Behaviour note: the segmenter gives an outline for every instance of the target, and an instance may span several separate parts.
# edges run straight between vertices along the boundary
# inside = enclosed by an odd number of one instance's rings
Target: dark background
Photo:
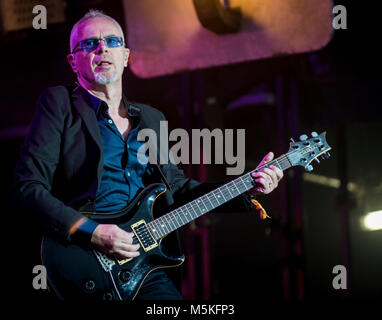
[[[301,168],[290,169],[277,190],[271,195],[260,200],[273,219],[261,221],[255,213],[212,214],[183,229],[182,238],[187,258],[183,270],[183,292],[186,299],[241,299],[294,300],[331,299],[338,300],[380,298],[382,294],[382,231],[364,231],[360,225],[360,219],[367,211],[382,210],[381,186],[382,176],[380,167],[382,114],[381,105],[380,17],[372,1],[334,1],[347,7],[349,29],[335,31],[329,44],[320,51],[248,62],[149,79],[140,79],[127,70],[124,75],[125,91],[129,99],[149,104],[163,111],[169,121],[170,128],[246,128],[246,170],[253,169],[266,153],[272,150],[277,155],[287,152],[290,137],[297,139],[300,134],[327,131],[327,142],[332,146],[331,158],[316,166],[311,176],[325,179],[309,179]],[[46,30],[27,30],[1,35],[1,82],[0,109],[3,215],[3,247],[7,263],[6,288],[12,295],[21,293],[29,299],[50,299],[49,293],[32,289],[32,266],[40,264],[39,249],[42,232],[32,219],[12,209],[8,202],[13,170],[39,95],[45,87],[71,83],[75,78],[66,61],[71,27],[89,8],[97,8],[114,17],[125,26],[121,1],[68,1],[66,24],[52,25]],[[182,166],[188,176],[215,181],[228,180],[224,165]],[[248,93],[266,94],[272,97],[274,102],[251,104],[232,110],[227,107],[231,102]],[[337,265],[345,265],[348,273],[348,290],[335,290],[332,285],[333,269]],[[345,188],[349,181],[351,188]]]

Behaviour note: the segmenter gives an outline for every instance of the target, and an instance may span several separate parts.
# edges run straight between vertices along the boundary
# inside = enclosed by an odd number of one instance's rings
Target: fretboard
[[[266,163],[266,164],[231,181],[190,202],[148,223],[149,228],[154,237],[158,240],[173,231],[196,219],[227,202],[249,190],[254,187],[253,179],[250,174],[258,171],[263,168],[273,165],[284,171],[292,166],[289,161],[287,155],[285,155]]]

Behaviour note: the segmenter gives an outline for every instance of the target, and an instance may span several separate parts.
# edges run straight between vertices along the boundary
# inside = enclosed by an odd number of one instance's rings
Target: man
[[[197,195],[212,187],[189,179],[173,164],[143,164],[139,159],[138,150],[142,143],[137,140],[138,129],[151,128],[158,132],[159,122],[165,118],[161,112],[148,106],[128,103],[122,92],[122,74],[127,64],[130,51],[126,48],[122,29],[114,19],[96,10],[91,10],[73,26],[70,38],[71,53],[66,57],[72,69],[77,76],[78,84],[74,89],[62,86],[46,89],[40,97],[29,135],[21,151],[21,158],[15,168],[14,199],[20,208],[36,215],[47,232],[66,242],[90,246],[104,253],[122,258],[133,258],[139,256],[139,244],[133,244],[133,233],[124,231],[115,224],[100,224],[80,213],[86,211],[114,212],[123,209],[141,189],[153,181],[166,183],[168,190],[165,195],[165,204],[169,206],[186,201],[190,193]],[[179,293],[164,271],[151,272],[137,295],[137,299],[182,299]],[[275,167],[268,167],[254,175],[255,187],[250,194],[267,194],[274,190],[283,175],[281,170]],[[224,210],[249,210],[250,202],[243,195],[222,206]],[[270,153],[263,159],[262,164],[271,160],[274,154]]]

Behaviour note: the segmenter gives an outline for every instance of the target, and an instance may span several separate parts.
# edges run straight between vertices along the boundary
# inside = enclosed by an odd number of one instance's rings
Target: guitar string
[[[151,222],[157,228],[152,228],[154,232],[159,233],[159,238],[163,236],[157,223],[157,221],[162,228],[166,235],[167,234],[187,223],[190,221],[219,206],[225,202],[235,197],[249,189],[253,186],[252,182],[252,178],[250,178],[251,182],[250,186],[246,185],[246,181],[242,181],[248,178],[249,174],[246,174],[197,199],[175,210],[174,210],[166,215]],[[219,201],[214,193],[220,192],[223,197],[224,201],[220,202]],[[279,159],[281,166],[286,159]],[[193,210],[195,212],[195,216],[191,215]],[[183,221],[183,217],[186,221],[186,223]],[[208,202],[212,205],[211,206],[207,204]],[[261,170],[260,166],[257,170]],[[233,184],[234,188],[231,188]],[[196,213],[198,209],[199,213]],[[232,191],[231,194],[230,187]],[[270,165],[271,163],[266,164]],[[150,229],[151,225],[149,225]]]
[[[291,161],[295,160],[294,155],[296,153],[300,153],[312,145],[306,145],[301,150],[297,149],[293,150],[288,153],[261,166],[233,180],[214,190],[170,212],[165,215],[154,220],[149,223],[148,224],[151,230],[152,230],[160,235],[158,239],[184,225],[190,221],[199,217],[205,213],[210,211],[237,196],[250,189],[250,187],[245,186],[244,178],[248,178],[252,173],[258,171],[275,163],[277,164],[280,169],[284,170],[290,167]],[[188,215],[187,209],[188,204],[196,214],[194,218],[190,212],[191,220],[184,222],[181,215],[185,218],[182,208],[186,210],[186,215]],[[239,193],[233,196],[228,187],[229,184],[233,184]],[[216,191],[218,191],[223,195],[224,201],[219,203],[215,195]],[[165,226],[167,230],[162,236],[159,228],[159,225],[163,230]],[[198,203],[202,204],[206,209],[200,209]],[[212,206],[210,210],[206,204],[210,202]],[[195,208],[201,212],[197,215]],[[215,204],[214,206],[212,195],[215,199]],[[170,222],[174,225],[175,228],[171,227]],[[238,190],[244,186],[244,190]],[[155,228],[151,228],[151,224],[155,226]],[[227,201],[225,195],[229,199]],[[180,218],[181,224],[178,222]],[[174,223],[177,222],[178,226]]]
[[[230,200],[223,199],[226,201],[220,203],[215,196],[216,190],[224,188],[228,190],[219,190],[225,199],[225,195],[229,198],[233,198],[249,189],[242,180],[254,172],[271,165],[274,163],[279,163],[278,167],[282,168],[287,160],[287,167],[283,168],[286,170],[290,163],[288,158],[293,159],[294,154],[312,146],[308,145],[301,150],[293,150],[285,155],[283,155],[278,158],[267,163],[260,167],[253,170],[249,173],[245,174],[210,192],[190,202],[151,222],[148,224],[157,225],[156,220],[159,222],[162,229],[167,228],[165,235],[194,219]],[[195,213],[195,208],[199,209],[200,212],[194,218],[190,212],[192,219],[184,222],[181,216],[185,217],[182,208],[186,210],[186,215],[188,215],[187,209],[188,204]],[[232,183],[239,192],[233,196],[228,187]],[[198,203],[201,203],[207,210],[201,209]],[[210,208],[206,205],[209,201],[213,207]],[[199,200],[196,205],[191,202],[195,202],[195,200]],[[170,222],[175,226],[175,228],[171,227]],[[244,190],[238,190],[243,187],[244,185]],[[158,227],[153,230],[160,230]],[[178,223],[178,227],[174,222],[174,221]],[[212,196],[217,200],[213,200]],[[181,220],[181,224],[179,223],[179,219]],[[215,205],[211,202],[214,201]],[[163,236],[161,234],[159,238]]]
[[[250,172],[244,175],[233,180],[211,192],[205,195],[200,197],[201,201],[197,201],[196,205],[192,203],[199,199],[196,199],[188,203],[188,204],[195,212],[195,207],[202,211],[206,211],[198,206],[198,203],[202,204],[206,209],[210,211],[212,209],[216,207],[216,203],[219,207],[223,202],[219,202],[215,196],[214,191],[219,191],[223,195],[224,201],[227,201],[226,198],[231,199],[229,198],[234,197],[242,193],[248,189],[243,180],[249,177]],[[278,167],[285,167],[286,160],[289,164],[289,161],[286,156],[281,156],[281,157],[270,162],[265,165],[264,166],[269,166],[274,162],[279,163]],[[239,192],[233,196],[232,195],[228,188],[230,184],[234,185]],[[181,207],[169,213],[169,217],[173,217],[177,215],[177,216],[181,218],[177,212],[177,210],[183,211]],[[213,208],[208,208],[206,203],[210,202]],[[254,170],[259,170],[263,167],[261,167]],[[187,204],[182,207],[187,208]],[[172,222],[173,219],[168,219]],[[242,189],[244,186],[244,190]],[[177,219],[177,217],[174,218]]]

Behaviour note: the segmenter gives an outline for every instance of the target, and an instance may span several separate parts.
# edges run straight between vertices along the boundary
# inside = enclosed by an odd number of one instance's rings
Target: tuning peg
[[[290,142],[293,143],[295,142],[293,138],[290,138]]]
[[[318,133],[316,132],[312,132],[311,135],[313,137],[317,137],[318,135]]]
[[[325,160],[329,158],[330,157],[330,153],[328,152],[327,152],[322,155],[322,159]]]
[[[309,172],[313,171],[313,166],[312,165],[308,165],[305,169],[308,173]]]
[[[307,135],[304,134],[300,136],[300,140],[303,141],[304,141],[308,138]]]
[[[320,162],[318,158],[313,159],[317,162],[315,163],[318,163],[319,165]]]

